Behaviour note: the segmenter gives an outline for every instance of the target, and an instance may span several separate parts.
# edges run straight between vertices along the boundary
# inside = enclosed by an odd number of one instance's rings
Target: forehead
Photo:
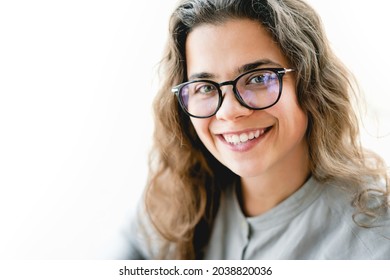
[[[237,75],[241,66],[255,61],[264,60],[275,62],[275,65],[265,65],[268,66],[277,66],[287,67],[287,61],[281,50],[267,30],[258,22],[247,19],[232,19],[220,24],[205,24],[195,27],[189,34],[186,41],[186,60],[188,76],[200,72],[206,72],[212,74],[217,77]]]

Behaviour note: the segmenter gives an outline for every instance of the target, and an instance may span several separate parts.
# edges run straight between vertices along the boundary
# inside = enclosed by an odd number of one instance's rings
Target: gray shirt
[[[383,227],[369,229],[360,227],[355,224],[352,218],[355,209],[349,205],[352,198],[335,186],[331,185],[322,185],[311,177],[299,190],[275,207],[260,216],[247,218],[243,214],[239,205],[234,188],[230,188],[223,195],[220,206],[205,257],[207,259],[390,259],[390,231],[389,214],[378,221]]]
[[[205,259],[390,259],[390,217],[389,210],[374,223],[379,227],[366,228],[360,227],[353,221],[352,216],[355,210],[350,204],[351,198],[337,186],[321,184],[311,177],[299,190],[272,209],[256,217],[245,217],[241,210],[234,186],[222,193],[220,206],[215,221],[208,246],[205,253]],[[154,253],[146,250],[145,233],[133,232],[129,249],[130,259],[153,258]]]

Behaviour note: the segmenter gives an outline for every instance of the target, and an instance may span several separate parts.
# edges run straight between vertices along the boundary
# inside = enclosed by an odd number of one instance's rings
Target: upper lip
[[[254,132],[258,130],[262,130],[270,127],[272,126],[264,126],[266,127],[253,128],[241,130],[233,131],[228,131],[217,133],[214,134],[218,135],[238,135],[244,133]]]

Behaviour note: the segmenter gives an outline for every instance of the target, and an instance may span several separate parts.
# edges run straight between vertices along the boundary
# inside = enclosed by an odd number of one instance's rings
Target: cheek
[[[191,118],[191,121],[194,128],[198,136],[205,146],[207,147],[211,139],[211,135],[209,131],[209,129],[210,119],[205,119]]]
[[[286,92],[285,96],[279,101],[277,105],[270,109],[274,110],[273,114],[279,121],[279,125],[283,127],[283,131],[287,133],[299,136],[306,133],[307,128],[308,124],[308,119],[307,115],[301,108],[295,94],[295,90],[290,92]]]

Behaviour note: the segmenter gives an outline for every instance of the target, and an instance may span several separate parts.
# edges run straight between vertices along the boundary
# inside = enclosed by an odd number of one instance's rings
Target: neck
[[[298,190],[307,180],[310,175],[309,160],[307,156],[302,157],[287,159],[284,163],[279,165],[256,177],[241,178],[241,191],[240,198],[242,210],[246,216],[257,216],[273,208]]]

